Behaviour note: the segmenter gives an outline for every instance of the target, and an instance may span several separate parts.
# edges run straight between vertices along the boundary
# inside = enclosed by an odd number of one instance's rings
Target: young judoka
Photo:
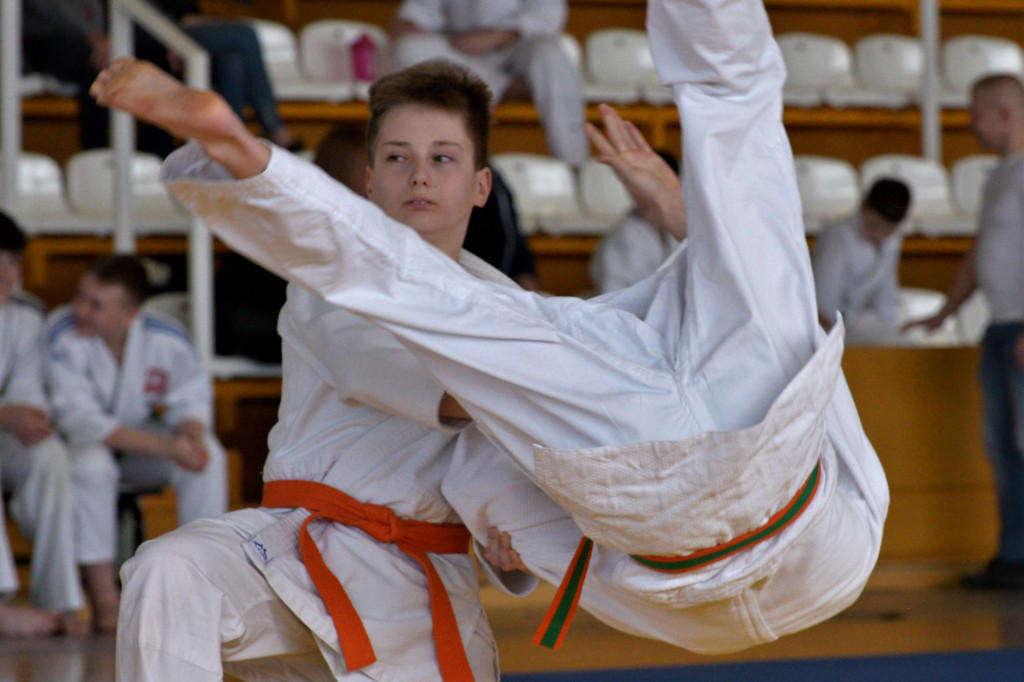
[[[898,179],[882,178],[872,184],[856,213],[841,221],[828,225],[816,239],[812,253],[812,265],[816,290],[819,320],[826,329],[831,328],[839,311],[843,317],[847,344],[875,345],[899,342],[900,328],[899,264],[903,239],[898,229],[906,215],[911,201],[909,188]]]
[[[676,95],[684,136],[688,242],[655,275],[617,294],[590,301],[540,297],[472,278],[406,228],[286,154],[253,138],[213,95],[185,89],[148,66],[124,60],[102,74],[93,88],[100,100],[200,142],[178,153],[164,168],[171,189],[237,250],[395,334],[473,418],[480,430],[572,516],[589,541],[581,543],[603,598],[623,606],[616,616],[629,617],[633,604],[646,604],[646,621],[630,629],[703,651],[724,651],[763,642],[819,622],[850,604],[862,589],[877,557],[888,498],[883,472],[865,436],[841,374],[842,324],[825,336],[818,322],[791,155],[781,122],[782,62],[763,8],[757,1],[651,0],[647,25],[660,74]],[[387,199],[407,215],[437,212],[431,198],[396,180]],[[611,144],[627,170],[631,158],[648,153],[612,130]],[[534,550],[543,558],[544,544],[524,546],[513,531],[511,539],[528,567]]]
[[[263,506],[193,523],[143,546],[123,571],[126,585],[118,641],[120,680],[221,679],[225,671],[244,678],[275,679],[497,680],[496,646],[479,599],[477,567],[467,553],[470,537],[440,490],[464,415],[394,336],[292,283],[277,326],[283,340],[283,384],[279,421],[270,434]],[[419,212],[390,204],[417,233],[467,270],[503,279],[461,248],[471,209],[486,198],[489,174],[483,166],[490,104],[484,84],[449,66],[427,64],[380,80],[371,93],[373,162],[365,153],[325,165],[377,201],[387,202],[388,186],[381,182],[405,170],[438,210]],[[509,588],[530,588],[536,579],[511,572],[503,576]],[[178,595],[188,603],[166,603],[163,595]],[[351,166],[359,166],[362,177],[352,178]]]
[[[3,600],[18,591],[18,577],[0,507],[0,600],[0,636],[40,636],[63,632],[74,635],[86,634],[88,626],[77,614],[84,606],[72,536],[72,491],[67,449],[51,425],[49,402],[44,391],[42,336],[44,309],[38,300],[19,289],[21,277],[20,260],[26,245],[25,235],[14,221],[0,212],[0,469],[3,491],[11,495],[8,509],[32,544],[30,585],[31,599],[38,608],[14,606]]]
[[[91,265],[82,276],[72,304],[57,309],[49,316],[45,333],[48,358],[47,371],[57,428],[68,440],[75,500],[75,538],[86,588],[93,597],[94,621],[98,629],[112,632],[116,627],[120,593],[114,563],[117,545],[117,504],[120,483],[149,488],[174,487],[179,524],[227,511],[226,454],[209,427],[212,416],[212,385],[185,330],[176,321],[140,307],[147,293],[146,271],[136,258],[122,255],[105,258]]]

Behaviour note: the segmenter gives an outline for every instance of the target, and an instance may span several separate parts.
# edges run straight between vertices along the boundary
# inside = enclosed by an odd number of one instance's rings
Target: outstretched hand
[[[501,532],[495,527],[489,527],[488,532],[488,540],[484,554],[485,559],[491,564],[505,572],[516,570],[530,572],[522,561],[517,551],[512,548],[510,535],[506,532]]]
[[[605,132],[590,123],[585,123],[585,130],[597,153],[597,159],[611,167],[635,200],[638,213],[648,221],[665,230],[681,241],[686,237],[686,215],[682,197],[682,187],[678,176],[650,146],[637,127],[632,123],[623,119],[612,107],[602,104],[599,108]]]

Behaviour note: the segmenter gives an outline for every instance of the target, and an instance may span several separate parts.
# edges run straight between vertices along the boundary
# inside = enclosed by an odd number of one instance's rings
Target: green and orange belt
[[[821,465],[819,461],[801,488],[786,505],[761,526],[727,542],[682,556],[653,556],[631,555],[634,560],[651,569],[667,573],[681,573],[698,569],[747,549],[779,533],[794,521],[807,507],[816,493],[820,479]],[[593,540],[582,538],[568,570],[543,621],[534,638],[532,643],[556,649],[561,647],[577,607],[593,548]]]

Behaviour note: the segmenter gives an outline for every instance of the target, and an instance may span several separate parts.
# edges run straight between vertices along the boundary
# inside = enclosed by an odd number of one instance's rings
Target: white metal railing
[[[113,0],[110,5],[110,35],[112,56],[117,57],[131,54],[133,50],[133,26],[136,22],[167,47],[182,55],[184,62],[186,84],[195,88],[208,89],[210,85],[210,66],[207,52],[164,15],[142,0]],[[190,224],[188,259],[191,325],[195,346],[205,366],[210,368],[213,356],[213,280],[212,238],[206,226],[197,218],[193,217]],[[134,123],[131,116],[123,112],[112,112],[112,144],[115,154],[115,251],[134,252],[135,243],[132,225],[130,181],[130,161],[135,148]]]
[[[939,0],[920,0],[919,10],[920,22],[919,28],[923,51],[924,68],[922,74],[921,100],[919,104],[921,117],[921,145],[922,155],[929,160],[941,162],[942,158],[941,132],[941,106],[939,100],[939,81],[938,74],[940,23]]]
[[[0,183],[0,205],[12,211],[17,200],[17,179],[16,175],[17,161],[22,145],[21,128],[21,101],[19,87],[21,72],[21,0],[0,0],[0,171],[3,179]]]

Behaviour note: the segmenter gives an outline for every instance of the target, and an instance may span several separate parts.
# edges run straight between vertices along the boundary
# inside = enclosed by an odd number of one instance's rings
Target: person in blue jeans
[[[945,305],[934,316],[908,324],[934,330],[978,289],[986,296],[992,312],[991,321],[982,341],[979,375],[983,399],[983,436],[997,491],[1000,525],[998,553],[982,571],[963,577],[964,586],[972,588],[1024,589],[1024,332],[1024,263],[1020,262],[1024,246],[1024,84],[1015,75],[999,74],[982,78],[973,86],[970,129],[982,147],[996,152],[1002,159],[984,184],[975,247],[966,255],[950,288]]]
[[[251,106],[255,119],[267,139],[294,152],[302,148],[300,141],[291,133],[280,115],[255,31],[250,25],[240,22],[204,16],[200,13],[196,0],[158,0],[154,3],[177,22],[183,31],[210,53],[212,88],[225,99],[237,115],[244,119],[246,106]]]

